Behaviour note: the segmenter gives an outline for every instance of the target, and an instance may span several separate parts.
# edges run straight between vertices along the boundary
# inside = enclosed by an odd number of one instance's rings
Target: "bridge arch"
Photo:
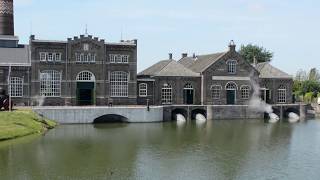
[[[96,118],[93,120],[93,124],[97,124],[110,123],[126,123],[128,122],[128,118],[121,115],[115,114],[107,114]]]
[[[289,108],[284,111],[284,118],[289,118],[289,113],[294,113],[300,116],[300,109],[292,107]]]
[[[196,115],[198,114],[202,114],[203,116],[207,118],[207,113],[205,109],[195,109],[191,111],[191,120],[195,120],[196,119]]]
[[[177,120],[176,117],[177,114],[180,114],[184,116],[186,120],[188,117],[188,113],[186,109],[181,108],[177,108],[173,110],[172,109],[171,116],[171,120],[173,120],[173,121]]]

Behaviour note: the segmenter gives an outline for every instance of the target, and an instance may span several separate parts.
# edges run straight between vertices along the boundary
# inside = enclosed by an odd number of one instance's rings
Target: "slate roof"
[[[143,71],[138,74],[139,75],[159,76],[173,76],[192,77],[198,77],[201,75],[198,73],[196,73],[174,60],[164,60],[157,63]]]
[[[205,55],[201,55],[197,56],[195,62],[188,68],[195,72],[199,73],[202,72],[208,68],[208,66],[212,64],[221,58],[226,52],[221,52],[223,53],[218,53]]]
[[[270,63],[266,62],[263,63],[261,63],[257,64],[255,68],[259,71],[260,75],[258,76],[261,78],[282,78],[289,79],[293,77],[288,74],[271,65]]]
[[[193,65],[194,61],[195,63],[195,58],[191,57],[185,57],[181,59],[177,62],[183,65],[188,68]]]
[[[30,66],[31,64],[29,58],[29,46],[27,45],[23,45],[22,47],[14,48],[0,48],[0,66],[7,66],[10,64],[14,66],[20,66],[18,65],[25,66]]]

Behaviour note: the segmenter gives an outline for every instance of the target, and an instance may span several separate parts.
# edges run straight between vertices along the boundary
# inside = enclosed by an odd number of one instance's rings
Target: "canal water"
[[[267,124],[260,120],[245,121],[210,121],[201,126],[192,123],[182,126],[178,126],[174,123],[138,124],[74,125],[62,125],[42,136],[34,136],[0,143],[0,180],[13,179],[44,179],[52,179],[56,180],[63,179],[148,179],[171,180],[182,179],[186,180],[217,179],[302,179],[306,180],[320,179],[320,120],[311,120],[294,124],[285,123]]]

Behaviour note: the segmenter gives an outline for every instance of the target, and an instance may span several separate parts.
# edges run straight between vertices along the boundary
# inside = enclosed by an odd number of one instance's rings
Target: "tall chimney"
[[[0,35],[9,35],[13,36],[14,34],[14,21],[13,4],[13,0],[0,0]]]

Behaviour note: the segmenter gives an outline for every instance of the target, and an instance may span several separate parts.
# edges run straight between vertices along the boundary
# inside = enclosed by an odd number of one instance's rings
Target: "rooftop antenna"
[[[123,41],[123,27],[121,27],[121,41]]]
[[[32,21],[30,21],[30,34],[31,36],[33,32],[33,28]]]
[[[88,25],[86,23],[85,28],[85,35],[88,36]]]

